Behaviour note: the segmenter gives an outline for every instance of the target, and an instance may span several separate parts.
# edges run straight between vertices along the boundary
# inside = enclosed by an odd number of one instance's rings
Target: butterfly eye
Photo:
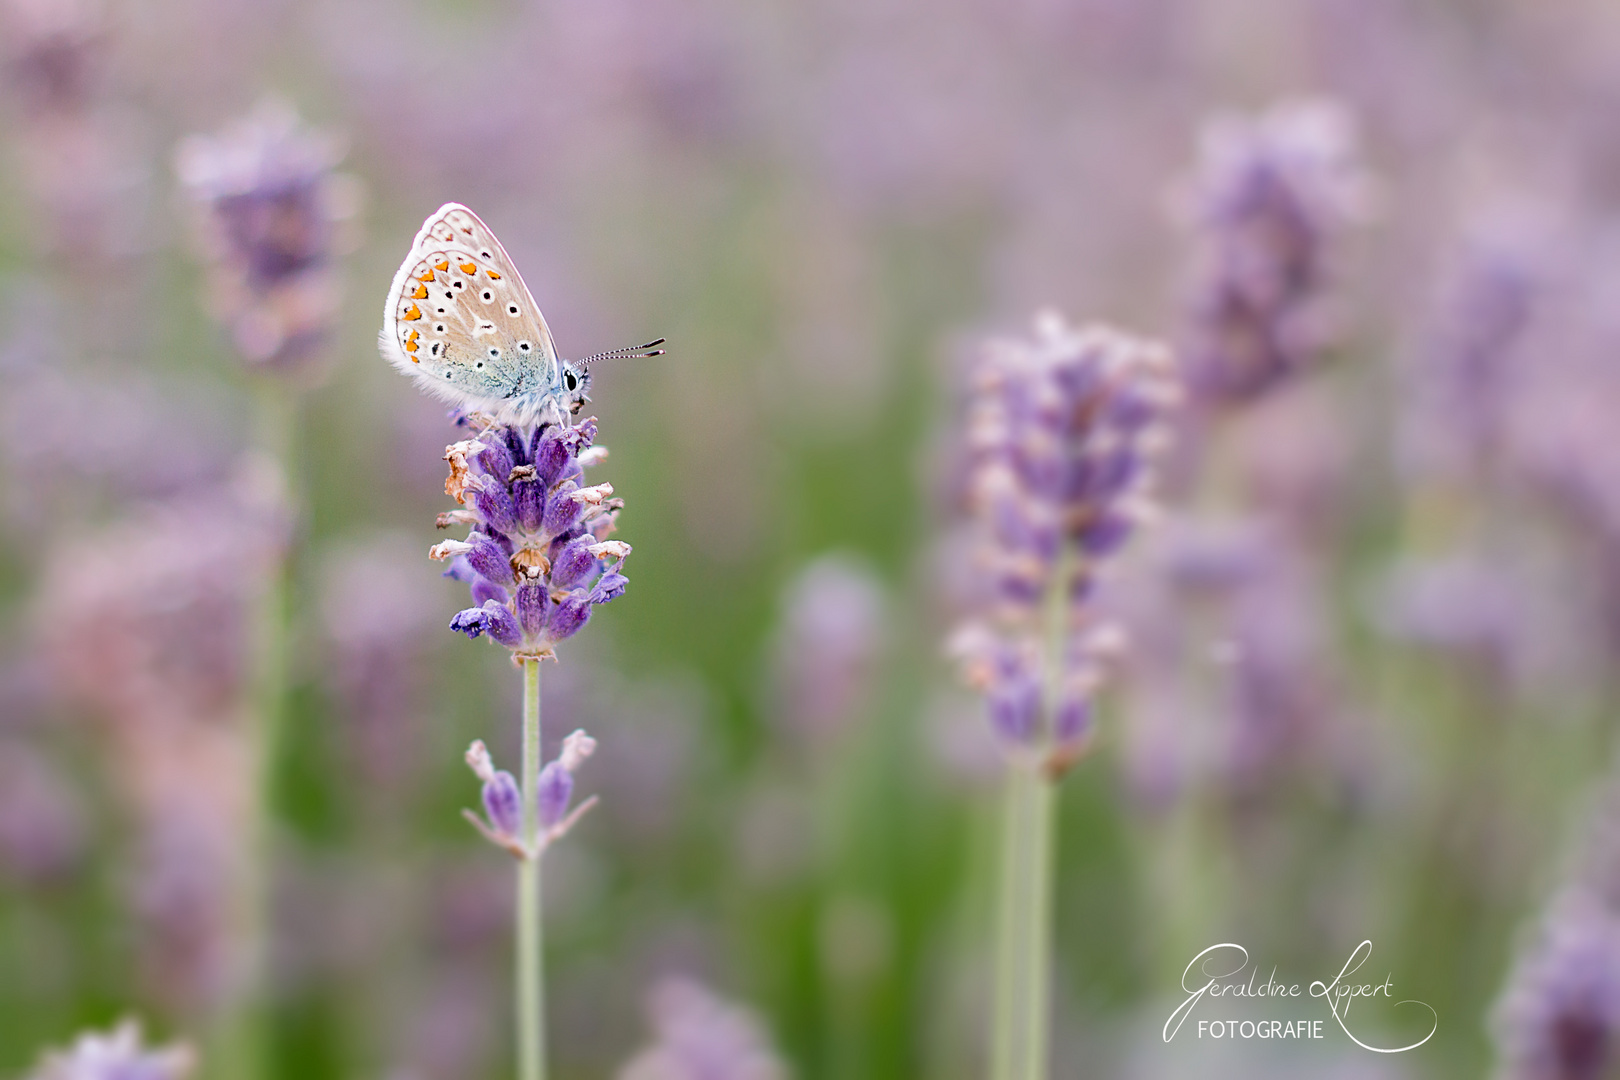
[[[565,388],[569,391],[575,390],[577,386],[577,380],[572,371],[565,371],[563,377]]]

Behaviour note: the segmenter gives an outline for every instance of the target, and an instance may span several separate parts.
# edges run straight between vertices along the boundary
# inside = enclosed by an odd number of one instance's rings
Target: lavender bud
[[[523,531],[531,533],[539,532],[543,523],[545,500],[547,486],[542,480],[535,478],[520,478],[511,485],[519,521]]]
[[[1085,527],[1078,536],[1078,542],[1085,555],[1094,559],[1106,557],[1118,550],[1131,534],[1136,523],[1132,515],[1118,510],[1102,516]]]
[[[511,452],[506,445],[490,445],[478,455],[478,463],[487,475],[499,481],[504,481],[510,474],[516,463]]]
[[[572,797],[574,782],[571,772],[559,761],[554,761],[543,767],[538,780],[538,811],[542,829],[549,829],[562,821],[566,814]]]
[[[993,727],[998,734],[1012,743],[1028,743],[1034,738],[1038,726],[1041,701],[1041,686],[1035,679],[1014,676],[994,683],[986,696],[986,706]]]
[[[572,461],[568,447],[554,434],[548,434],[540,438],[533,455],[540,482],[544,489],[549,489],[559,481]]]
[[[465,553],[469,563],[478,573],[491,582],[509,588],[517,583],[507,555],[491,538],[475,531],[467,537],[472,549]]]
[[[516,600],[517,617],[525,635],[532,638],[539,636],[545,627],[546,611],[549,601],[545,587],[538,585],[526,585],[518,588]]]
[[[602,576],[590,592],[590,601],[594,604],[606,603],[621,596],[624,592],[628,584],[628,578],[616,571],[609,571]]]
[[[543,532],[552,535],[564,534],[576,524],[585,512],[586,504],[573,497],[578,488],[574,481],[564,481],[551,491],[548,497],[543,519]]]
[[[512,468],[531,464],[527,434],[515,427],[507,427],[501,433],[501,440],[510,456],[510,460],[507,464],[506,470],[497,474],[500,478],[508,476]]]
[[[502,770],[494,773],[492,778],[482,787],[482,799],[489,821],[496,832],[505,837],[517,837],[520,833],[522,822],[522,801],[518,785],[510,772]]]
[[[599,561],[590,550],[592,544],[588,539],[580,538],[571,542],[559,552],[553,563],[551,581],[556,588],[569,589],[585,586],[595,577],[600,567]]]
[[[1071,694],[1065,693],[1058,703],[1054,721],[1054,740],[1061,745],[1077,745],[1090,734],[1093,721],[1093,705],[1089,694]]]
[[[567,639],[583,628],[590,616],[591,601],[588,595],[580,593],[574,593],[553,605],[547,619],[547,633],[552,640],[559,641]]]
[[[509,535],[518,531],[519,522],[517,508],[512,498],[503,486],[493,484],[475,493],[473,497],[474,504],[489,529],[496,533]]]
[[[479,608],[462,610],[451,620],[450,629],[465,633],[471,640],[485,633],[504,646],[515,647],[522,642],[522,632],[517,620],[503,605],[493,600],[488,600]]]

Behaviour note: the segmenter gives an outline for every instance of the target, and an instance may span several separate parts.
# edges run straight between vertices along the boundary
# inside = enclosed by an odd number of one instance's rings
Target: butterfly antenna
[[[666,338],[660,338],[646,344],[635,347],[626,347],[602,352],[588,356],[573,362],[581,366],[587,366],[600,360],[626,358],[646,358],[665,354],[667,350],[657,347],[665,344]]]

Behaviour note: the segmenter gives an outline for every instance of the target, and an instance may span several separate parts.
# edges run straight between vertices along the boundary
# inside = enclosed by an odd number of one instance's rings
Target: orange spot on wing
[[[434,279],[434,271],[430,267],[426,272],[418,276],[417,280],[424,282],[432,282]]]
[[[474,273],[477,268],[475,263],[470,262],[466,263],[458,264],[463,273],[470,274]]]
[[[414,321],[421,318],[422,314],[417,305],[413,303],[402,316],[407,321]]]
[[[447,271],[450,265],[448,260],[444,260],[435,264],[435,268],[440,271]]]
[[[425,285],[419,285],[416,290],[412,295],[412,298],[417,300],[427,298],[429,294]]]
[[[498,280],[502,277],[500,274],[492,270],[487,270],[486,272],[489,278]]]

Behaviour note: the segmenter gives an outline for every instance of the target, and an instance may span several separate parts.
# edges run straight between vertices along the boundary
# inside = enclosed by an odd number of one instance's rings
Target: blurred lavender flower
[[[784,1080],[787,1072],[772,1049],[763,1026],[751,1011],[720,999],[698,983],[684,978],[669,978],[659,984],[650,995],[649,1010],[657,1038],[655,1043],[627,1063],[618,1074],[619,1080]]]
[[[36,620],[61,689],[103,718],[112,771],[137,821],[139,862],[131,899],[145,932],[140,935],[141,959],[154,991],[184,1010],[209,1010],[236,993],[240,967],[229,899],[232,885],[248,872],[247,814],[256,776],[245,728],[250,612],[286,540],[286,516],[279,489],[264,473],[249,472],[230,489],[175,498],[89,536],[55,546],[45,571]]]
[[[881,583],[869,568],[847,555],[834,554],[815,559],[796,574],[785,591],[781,626],[777,632],[773,655],[774,711],[796,735],[817,744],[834,738],[869,707],[873,678],[880,666],[886,642],[886,600]]]
[[[1494,1017],[1501,1062],[1498,1074],[1503,1080],[1598,1080],[1611,1075],[1620,1055],[1620,914],[1591,896],[1577,893],[1563,897],[1548,913],[1537,942],[1517,963]]]
[[[473,639],[483,634],[512,651],[515,659],[555,657],[555,645],[583,629],[594,606],[620,597],[629,583],[621,571],[631,545],[610,538],[623,500],[611,498],[611,484],[583,485],[585,468],[606,458],[606,447],[593,446],[597,422],[590,418],[573,427],[543,426],[536,429],[488,425],[477,419],[478,437],[447,446],[444,458],[451,464],[445,490],[465,508],[440,515],[439,527],[465,523],[473,528],[464,541],[446,540],[432,548],[431,558],[452,562],[446,575],[469,584],[475,606],[457,613],[449,626]]]
[[[1395,563],[1371,589],[1366,603],[1372,623],[1392,640],[1444,651],[1470,663],[1470,676],[1493,688],[1493,697],[1510,690],[1530,696],[1539,691],[1564,693],[1601,683],[1605,666],[1602,597],[1592,594],[1589,563],[1552,556],[1534,546],[1504,544],[1500,528],[1485,542],[1432,559],[1406,558]]]
[[[1119,645],[1116,628],[1098,619],[1088,601],[1100,570],[1150,512],[1156,460],[1168,441],[1166,415],[1179,401],[1180,389],[1169,353],[1160,346],[1101,327],[1073,329],[1054,313],[1037,319],[1033,339],[993,342],[977,358],[968,423],[970,492],[977,533],[973,570],[979,577],[978,613],[955,634],[951,649],[964,663],[968,682],[984,692],[993,727],[1009,747],[1047,747],[1049,767],[1059,770],[1083,749],[1090,732],[1091,696],[1101,676],[1101,661]]]
[[[345,225],[358,207],[358,184],[332,170],[345,153],[341,138],[305,128],[288,105],[267,102],[217,136],[192,135],[179,146],[175,167],[188,194],[198,208],[202,249],[211,262],[213,296],[218,317],[228,326],[236,348],[251,366],[288,373],[312,374],[314,362],[331,329],[341,298],[334,259],[348,241]]]
[[[1620,1062],[1620,788],[1612,778],[1590,819],[1578,861],[1568,883],[1550,903],[1535,934],[1520,952],[1492,1016],[1501,1080],[1596,1080],[1613,1075]]]
[[[566,834],[597,801],[595,795],[570,810],[574,785],[573,774],[596,750],[596,742],[582,730],[576,730],[565,738],[558,757],[540,769],[536,793],[539,830],[534,850],[530,850],[522,841],[523,807],[519,784],[510,772],[496,769],[485,745],[481,740],[473,741],[465,756],[465,761],[482,783],[482,800],[486,815],[482,819],[469,810],[463,814],[487,839],[522,859],[536,858],[551,844]]]
[[[88,1032],[80,1035],[72,1047],[65,1051],[48,1052],[29,1080],[182,1080],[193,1072],[195,1056],[189,1047],[182,1045],[150,1050],[144,1049],[139,1024],[133,1020],[126,1020],[110,1032],[103,1034]]]
[[[1169,518],[1147,546],[1142,573],[1099,600],[1123,621],[1132,642],[1124,743],[1126,770],[1138,797],[1149,807],[1167,809],[1189,786],[1211,784],[1225,799],[1252,804],[1287,791],[1286,778],[1304,769],[1349,791],[1365,777],[1364,726],[1343,692],[1321,567],[1295,535],[1256,517],[1226,518]]]
[[[14,36],[9,40],[8,79],[24,110],[34,114],[47,113],[66,114],[84,111],[92,105],[103,65],[97,55],[107,30],[101,5],[90,0],[8,0],[5,11],[8,28]]]
[[[286,541],[287,517],[279,482],[268,469],[250,466],[232,485],[220,490],[191,493],[145,507],[124,521],[57,547],[45,570],[38,620],[64,689],[92,704],[125,728],[148,724],[214,724],[234,716],[244,687],[248,610]]]
[[[1201,248],[1183,348],[1190,382],[1211,403],[1236,403],[1258,397],[1282,378],[1308,364],[1332,339],[1325,303],[1336,236],[1362,213],[1367,185],[1356,159],[1356,141],[1350,116],[1333,102],[1304,101],[1278,104],[1256,118],[1221,118],[1205,127],[1189,198]]]
[[[1507,433],[1517,362],[1533,325],[1538,294],[1543,285],[1541,269],[1522,243],[1482,236],[1469,240],[1452,271],[1427,345],[1413,361],[1401,442],[1403,463],[1419,474],[1457,479],[1472,476],[1492,461]]]
[[[104,4],[94,0],[7,0],[0,4],[0,59],[14,112],[11,130],[29,194],[43,212],[37,219],[44,227],[29,231],[25,239],[41,248],[60,250],[71,259],[94,262],[130,248],[141,213],[129,196],[142,190],[145,177],[133,144],[139,118],[119,114],[118,96],[109,86],[112,27]]]

